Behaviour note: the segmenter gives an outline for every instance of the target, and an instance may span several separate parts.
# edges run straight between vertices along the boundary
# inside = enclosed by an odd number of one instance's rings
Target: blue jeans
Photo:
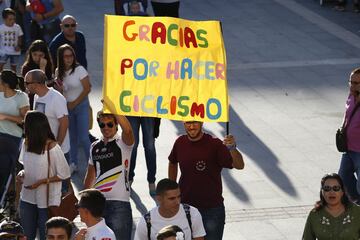
[[[6,184],[8,180],[11,173],[15,173],[14,169],[15,171],[16,161],[18,160],[20,141],[21,143],[21,138],[16,137],[8,134],[2,133],[0,133],[0,158],[1,162],[0,167],[0,198],[1,198],[6,189]]]
[[[33,240],[36,238],[37,228],[39,228],[39,230],[40,240],[44,240],[46,239],[45,230],[45,224],[48,219],[48,209],[46,208],[38,208],[37,205],[28,203],[23,201],[20,201],[20,212],[21,224],[24,230],[24,232],[27,238],[27,240]]]
[[[106,203],[104,214],[105,221],[108,226],[112,229],[116,237],[116,239],[126,240],[130,240],[131,238],[133,220],[132,216],[132,212],[130,202],[119,201],[107,200]]]
[[[13,66],[17,66],[17,65],[19,61],[19,55],[10,55],[4,54],[6,55],[0,56],[0,63],[2,64],[6,64],[8,60],[9,58],[10,60],[10,65]]]
[[[88,161],[89,157],[90,146],[91,144],[88,136],[89,128],[89,101],[87,96],[84,100],[73,109],[69,111],[69,126],[70,142],[71,146],[70,151],[70,158],[73,163],[77,165],[78,163],[78,146],[81,146],[85,153],[86,161]]]
[[[134,135],[135,139],[135,143],[132,151],[130,164],[129,179],[131,182],[133,179],[135,174],[134,172],[136,165],[137,152],[137,148],[139,143],[139,129],[141,125],[141,127],[143,138],[143,145],[144,147],[146,164],[148,172],[147,175],[147,181],[150,183],[155,183],[156,167],[156,151],[155,147],[154,128],[154,118],[150,117],[139,117],[127,116],[132,128]]]
[[[223,236],[224,227],[225,223],[225,209],[224,204],[220,206],[215,208],[203,209],[199,209],[200,214],[201,214],[204,226],[206,233],[205,239],[208,240],[221,240]]]
[[[348,195],[353,201],[358,202],[360,201],[360,181],[357,180],[360,176],[360,153],[358,152],[348,151],[342,155],[339,172],[338,172],[343,181]],[[357,179],[353,174],[356,173]]]

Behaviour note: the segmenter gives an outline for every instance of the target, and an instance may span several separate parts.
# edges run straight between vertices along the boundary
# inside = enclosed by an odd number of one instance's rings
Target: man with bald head
[[[68,130],[68,113],[67,104],[65,99],[63,95],[59,92],[52,88],[47,87],[46,83],[47,79],[46,75],[41,69],[35,69],[30,71],[25,75],[24,79],[24,83],[29,92],[35,94],[34,99],[34,109],[43,113],[47,116],[51,129],[57,141],[61,147],[64,154],[67,160],[69,161],[69,156],[70,144]]]
[[[62,19],[60,26],[62,31],[54,37],[49,46],[52,57],[54,61],[55,67],[57,64],[57,60],[56,53],[57,55],[57,50],[61,45],[65,44],[69,44],[75,50],[76,58],[80,65],[82,65],[87,70],[86,47],[85,38],[82,32],[77,31],[77,21],[73,16],[69,15],[65,15]]]

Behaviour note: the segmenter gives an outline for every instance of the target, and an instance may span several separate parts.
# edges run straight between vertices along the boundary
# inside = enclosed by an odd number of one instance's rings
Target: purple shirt
[[[355,101],[355,97],[353,95],[349,95],[349,96],[346,103],[346,110],[345,117],[347,129],[347,137],[348,149],[351,151],[360,152],[360,108],[359,106],[348,125],[348,122],[349,118],[353,111],[356,105]]]

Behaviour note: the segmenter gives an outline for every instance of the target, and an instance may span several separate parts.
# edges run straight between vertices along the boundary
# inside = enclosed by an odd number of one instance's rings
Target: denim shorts
[[[5,54],[5,55],[0,56],[0,63],[5,64],[8,60],[10,57],[10,65],[17,65],[19,61],[19,55],[9,55]]]

